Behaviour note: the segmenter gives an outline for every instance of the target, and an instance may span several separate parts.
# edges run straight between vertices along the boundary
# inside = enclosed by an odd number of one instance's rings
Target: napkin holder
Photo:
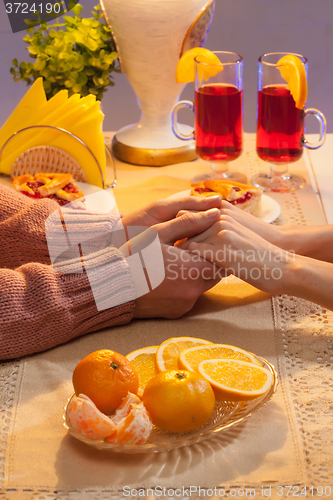
[[[16,158],[11,167],[11,177],[29,173],[33,175],[38,172],[72,173],[74,178],[78,182],[88,183],[87,177],[85,172],[75,158],[67,152],[51,145],[41,145],[30,148],[23,152]],[[89,147],[78,137],[64,129],[48,125],[37,125],[22,129],[16,132],[5,142],[0,150],[0,172],[1,170],[1,159],[5,156],[6,148],[13,143],[14,140],[24,136],[24,132],[33,131],[37,132],[43,129],[50,129],[60,134],[65,134],[82,145],[90,156],[93,163],[97,166],[100,177],[101,184],[105,190],[115,187],[117,182],[117,175],[115,163],[113,159],[112,154],[108,147],[104,143],[106,159],[106,165],[112,168],[113,172],[113,181],[107,185],[104,173],[96,157]]]

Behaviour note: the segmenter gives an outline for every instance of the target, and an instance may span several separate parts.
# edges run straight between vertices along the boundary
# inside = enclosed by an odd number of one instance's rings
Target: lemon
[[[307,81],[305,68],[300,58],[292,54],[288,54],[279,59],[277,65],[279,68],[281,75],[286,81],[288,83],[287,87],[289,90],[295,102],[295,106],[299,109],[303,109],[305,105],[307,97]]]
[[[255,399],[269,391],[273,383],[273,375],[268,369],[245,361],[226,359],[212,359],[201,361],[198,366],[198,371],[212,386],[217,400],[242,401]]]
[[[202,68],[203,73],[199,76],[207,80],[224,69],[220,61],[216,55],[208,49],[199,47],[194,48],[190,49],[183,54],[179,60],[176,69],[176,83],[185,83],[194,82],[195,78],[195,58],[202,63],[207,63],[207,66]]]

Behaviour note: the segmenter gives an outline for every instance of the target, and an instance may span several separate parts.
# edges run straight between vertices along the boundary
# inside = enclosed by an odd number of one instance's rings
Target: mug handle
[[[191,101],[183,100],[175,104],[172,110],[171,114],[172,126],[172,130],[175,136],[180,139],[185,141],[194,139],[194,130],[192,134],[186,135],[179,131],[178,128],[177,116],[178,112],[181,108],[190,108],[194,113],[194,106],[192,102]]]
[[[309,115],[314,115],[317,119],[318,120],[320,125],[319,138],[317,142],[316,143],[312,143],[308,141],[308,140],[304,138],[304,146],[309,149],[317,149],[323,145],[325,141],[326,137],[326,132],[327,126],[326,119],[323,113],[318,110],[314,108],[307,108],[304,112],[304,118]]]

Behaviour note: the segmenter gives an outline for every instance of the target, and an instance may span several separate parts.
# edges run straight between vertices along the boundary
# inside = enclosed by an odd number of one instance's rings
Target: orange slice
[[[176,69],[176,83],[185,83],[194,82],[195,78],[195,58],[201,62],[208,64],[207,67],[203,67],[203,74],[199,76],[207,80],[224,69],[220,61],[216,55],[208,49],[199,47],[195,47],[185,52],[179,60]]]
[[[285,79],[288,84],[287,87],[294,99],[296,108],[303,109],[305,105],[307,97],[307,81],[305,68],[300,58],[291,54],[289,54],[284,56],[278,61],[277,65],[283,78]]]
[[[198,366],[201,361],[220,358],[223,359],[234,359],[249,362],[261,366],[260,362],[250,353],[240,348],[234,346],[222,344],[213,344],[206,346],[196,346],[185,349],[180,352],[178,362],[180,368],[192,371],[198,371]]]
[[[264,367],[252,364],[244,361],[227,359],[212,359],[199,362],[198,372],[208,381],[210,382],[214,391],[217,400],[242,401],[255,399],[264,394],[270,389],[273,383],[273,376],[271,372]]]
[[[158,373],[156,369],[155,355],[158,348],[158,346],[150,346],[140,349],[136,350],[128,354],[126,357],[131,363],[138,375],[139,381],[139,386],[137,394],[141,399],[144,389],[147,385],[148,381]]]
[[[179,337],[177,338],[171,338],[163,342],[159,347],[156,353],[156,364],[158,372],[162,372],[168,370],[178,370],[178,357],[181,351],[188,348],[197,345],[210,344],[212,343],[203,339],[188,337]]]

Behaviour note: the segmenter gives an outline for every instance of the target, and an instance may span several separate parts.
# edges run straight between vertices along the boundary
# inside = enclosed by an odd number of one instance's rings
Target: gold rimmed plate
[[[262,396],[251,401],[233,402],[226,401],[222,402],[217,402],[212,415],[206,424],[199,428],[189,432],[183,433],[175,433],[162,430],[154,427],[149,439],[145,444],[139,445],[121,445],[109,444],[103,440],[91,440],[75,432],[68,422],[67,411],[70,402],[76,395],[72,395],[65,407],[63,415],[64,425],[72,436],[88,445],[101,450],[105,450],[113,452],[131,454],[146,453],[144,454],[164,452],[191,445],[210,438],[218,433],[225,432],[233,426],[243,421],[266,404],[272,397],[276,390],[278,383],[278,377],[273,365],[263,358],[258,356],[255,356],[263,366],[269,370],[273,376],[273,381],[270,390]]]

